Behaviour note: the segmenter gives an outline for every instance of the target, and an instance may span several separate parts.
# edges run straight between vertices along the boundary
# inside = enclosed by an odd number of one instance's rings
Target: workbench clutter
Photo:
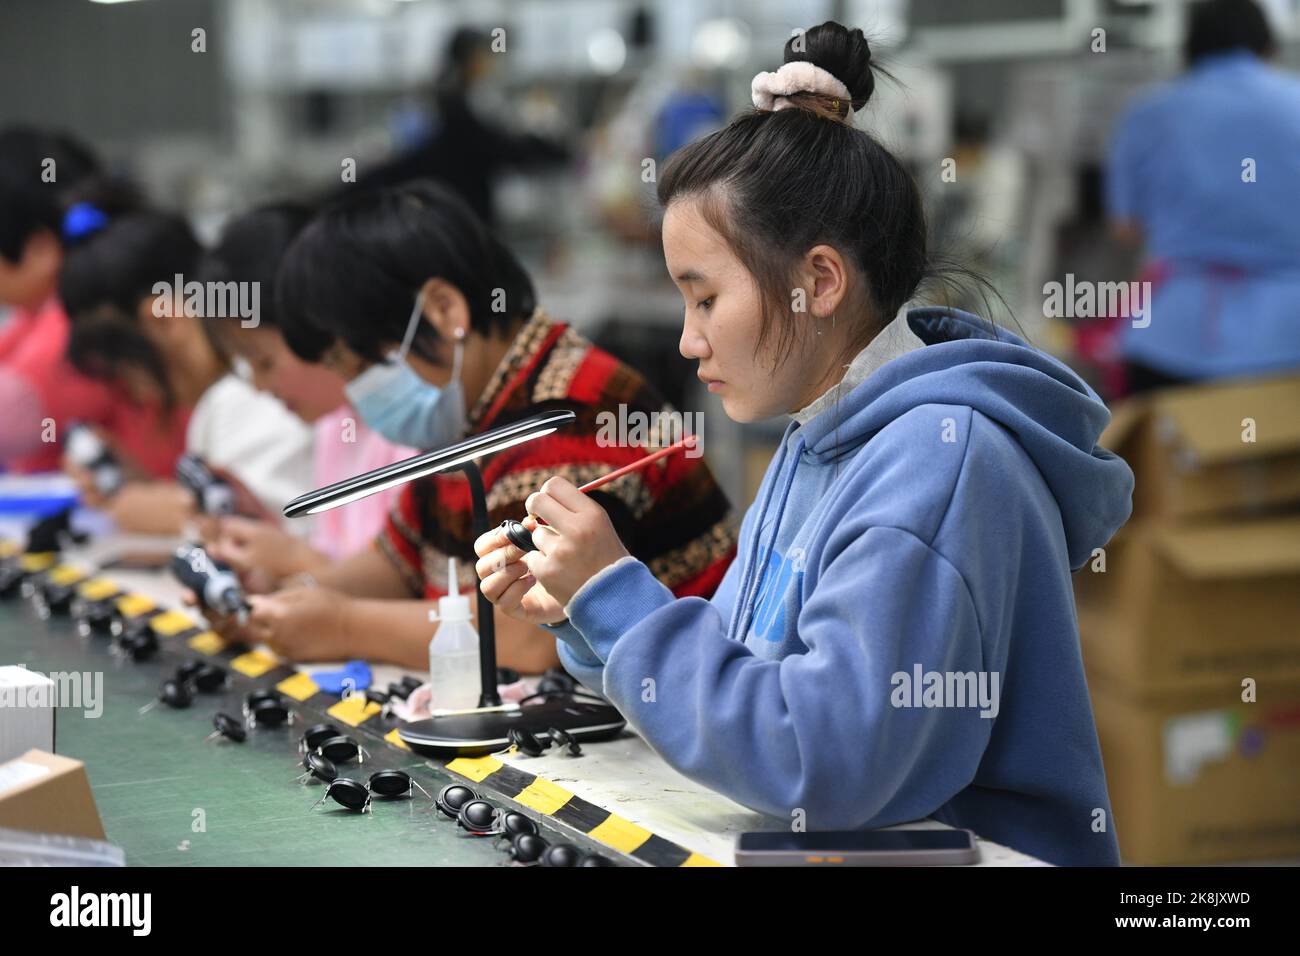
[[[142,716],[159,703],[175,709],[184,709],[192,705],[196,694],[215,694],[224,690],[228,682],[228,674],[224,668],[198,659],[191,659],[177,667],[173,676],[160,684],[157,700],[141,708],[139,712]]]
[[[321,758],[327,766],[322,773],[313,775],[324,779],[327,775],[332,774],[320,799],[313,808],[328,798],[333,800],[346,809],[363,813],[370,809],[372,795],[387,798],[410,797],[414,788],[432,799],[428,792],[402,770],[383,770],[374,772],[364,784],[349,778],[340,777],[328,758]]]
[[[0,762],[9,760],[31,749],[53,752],[55,741],[55,710],[58,704],[56,684],[50,677],[21,666],[7,665],[0,667],[0,714],[4,715],[0,723]]]
[[[440,624],[430,644],[431,689],[425,701],[433,708],[426,719],[411,721],[397,730],[402,742],[418,752],[448,756],[484,754],[513,744],[510,731],[521,729],[546,733],[555,728],[574,741],[607,739],[618,734],[627,723],[618,711],[598,696],[582,692],[566,674],[564,687],[552,685],[515,703],[503,703],[498,691],[494,610],[480,587],[475,588],[479,634],[471,626],[468,599],[458,592],[455,559],[448,558],[448,594],[439,599],[439,611],[429,617]],[[547,436],[574,423],[578,418],[572,410],[556,409],[523,418],[415,456],[302,494],[284,506],[285,517],[296,518],[320,514],[399,485],[445,472],[462,472],[468,480],[474,536],[488,532],[486,493],[477,461],[493,454]],[[694,437],[686,437],[584,485],[590,491],[694,445]],[[502,529],[532,547],[530,528],[518,520]],[[477,707],[474,701],[477,678]]]
[[[0,760],[0,828],[63,836],[81,837],[101,841],[105,840],[105,832],[84,766],[81,762],[44,750],[34,748],[7,760]]]
[[[1300,569],[1300,377],[1280,377],[1167,389],[1120,403],[1102,442],[1130,461],[1136,476],[1133,520],[1074,577],[1083,650],[1122,853],[1135,864],[1201,863],[1300,855],[1300,651],[1295,628]]]
[[[523,814],[497,807],[471,788],[460,784],[451,784],[441,789],[435,800],[436,807],[442,815],[455,821],[460,828],[475,836],[491,836],[508,843],[507,851],[513,861],[524,864],[538,863],[548,867],[593,867],[614,865],[607,857],[598,853],[584,853],[574,844],[566,842],[550,843],[540,835],[535,822]]]
[[[117,584],[110,576],[64,562],[57,553],[35,557],[6,545],[0,568],[16,570],[19,583],[9,595],[27,594],[33,607],[43,602],[53,608],[40,625],[51,630],[42,645],[55,652],[65,640],[79,645],[79,652],[119,658],[118,666],[149,673],[156,689],[151,702],[113,719],[135,719],[161,740],[170,716],[210,708],[210,734],[200,742],[236,745],[230,755],[280,749],[302,768],[297,778],[287,773],[283,785],[323,787],[312,808],[331,802],[343,811],[373,816],[378,804],[423,796],[429,814],[455,822],[452,832],[471,838],[488,837],[503,861],[517,865],[566,866],[613,866],[613,858],[541,821],[563,806],[508,805],[519,789],[506,788],[500,801],[492,789],[477,790],[463,784],[426,785],[440,773],[438,764],[414,763],[391,706],[428,687],[415,675],[402,675],[383,690],[371,687],[363,694],[343,685],[338,694],[321,688],[308,673],[284,665],[261,652],[223,642],[188,615]],[[535,734],[525,731],[492,743],[494,749],[540,754],[553,747],[580,754],[578,739],[558,726]],[[531,696],[552,701],[573,699],[574,683],[561,671],[544,676]],[[581,834],[610,815],[573,800],[574,822],[563,828]],[[661,839],[645,861],[673,865],[691,855]],[[185,583],[234,610],[240,602],[237,597],[191,576]],[[222,573],[201,554],[182,548],[185,572]],[[122,641],[151,641],[151,654],[121,654]],[[40,743],[52,747],[53,716],[46,712]],[[510,686],[520,683],[519,674],[504,668],[498,676]]]

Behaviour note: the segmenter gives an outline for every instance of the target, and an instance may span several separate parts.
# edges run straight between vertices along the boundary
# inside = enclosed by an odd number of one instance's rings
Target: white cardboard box
[[[33,749],[54,753],[55,708],[57,704],[56,685],[48,677],[20,666],[0,666],[0,764],[9,761]]]

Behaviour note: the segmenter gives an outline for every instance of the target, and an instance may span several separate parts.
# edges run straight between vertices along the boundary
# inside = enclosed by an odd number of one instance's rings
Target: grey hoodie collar
[[[790,416],[800,425],[804,425],[853,390],[877,369],[888,362],[924,345],[912,330],[907,320],[907,308],[897,313],[893,320],[878,333],[865,348],[861,350],[848,366],[842,380],[805,407]]]

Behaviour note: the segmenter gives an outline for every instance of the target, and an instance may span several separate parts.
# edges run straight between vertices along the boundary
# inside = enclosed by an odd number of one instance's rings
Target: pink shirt
[[[60,463],[63,436],[70,424],[80,422],[99,426],[109,433],[116,453],[152,476],[169,476],[183,447],[188,410],[180,410],[168,417],[158,407],[139,405],[129,400],[121,389],[83,376],[72,367],[65,355],[72,325],[59,302],[53,298],[37,310],[16,309],[0,330],[0,439],[0,467],[22,472],[58,470]],[[47,421],[53,421],[55,441],[47,441]]]
[[[417,450],[394,445],[366,427],[354,409],[345,404],[315,422],[314,461],[315,487],[321,487],[419,454]],[[311,537],[312,546],[335,559],[355,554],[368,546],[385,527],[390,504],[401,491],[401,485],[314,516]]]

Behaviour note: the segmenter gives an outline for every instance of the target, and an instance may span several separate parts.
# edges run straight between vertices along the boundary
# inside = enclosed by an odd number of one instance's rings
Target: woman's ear
[[[55,234],[47,229],[39,229],[28,237],[21,250],[19,264],[42,276],[52,276],[56,281],[63,260],[63,247]]]
[[[141,300],[137,310],[137,319],[144,334],[154,343],[163,343],[172,339],[183,330],[179,328],[180,324],[173,316],[182,314],[181,302],[164,293],[163,295],[149,295]]]
[[[470,311],[467,300],[456,286],[440,278],[432,278],[427,281],[421,289],[424,317],[435,329],[443,340],[455,341],[466,338],[470,331]]]
[[[834,247],[827,245],[818,245],[809,250],[805,257],[804,269],[810,296],[808,311],[815,318],[829,318],[835,314],[848,292],[849,271],[843,257]]]

